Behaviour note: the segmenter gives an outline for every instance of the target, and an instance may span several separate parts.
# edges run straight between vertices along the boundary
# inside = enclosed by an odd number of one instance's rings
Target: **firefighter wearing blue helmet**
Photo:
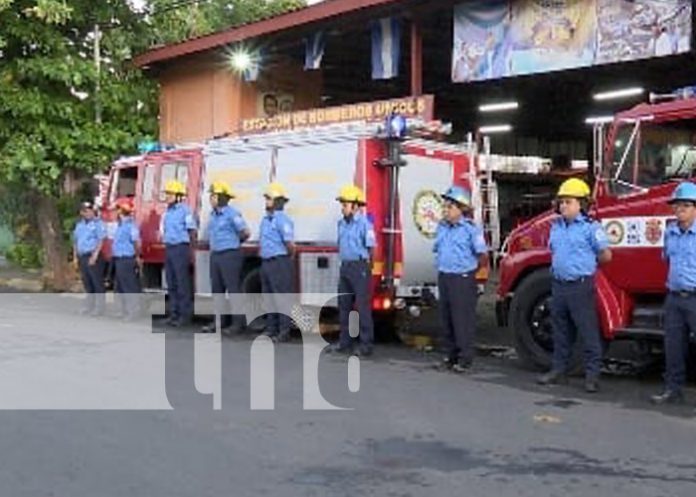
[[[686,361],[690,337],[696,336],[696,185],[690,182],[683,182],[676,188],[669,202],[673,207],[676,220],[669,223],[665,233],[663,255],[669,266],[667,281],[668,292],[664,308],[664,323],[665,327],[664,346],[666,367],[664,392],[651,398],[652,402],[658,404],[679,403],[683,402],[683,388],[686,376]]]
[[[476,324],[476,307],[478,295],[478,288],[475,276],[478,270],[487,265],[487,247],[482,229],[471,218],[471,192],[461,186],[451,186],[442,196],[444,203],[443,219],[437,227],[435,243],[433,248],[438,274],[439,305],[443,329],[442,339],[445,356],[443,362],[443,367],[458,372],[465,372],[473,362],[473,343]]]

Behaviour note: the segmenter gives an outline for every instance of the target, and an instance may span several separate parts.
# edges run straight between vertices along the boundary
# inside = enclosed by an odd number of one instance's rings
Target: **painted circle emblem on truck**
[[[430,190],[423,190],[416,195],[413,202],[412,211],[413,219],[417,228],[421,234],[428,238],[434,238],[436,233],[437,227],[443,216],[442,210],[443,204],[440,196],[437,192]]]
[[[606,224],[605,229],[610,245],[618,245],[622,243],[624,239],[625,234],[625,230],[623,224],[619,221],[611,221]]]

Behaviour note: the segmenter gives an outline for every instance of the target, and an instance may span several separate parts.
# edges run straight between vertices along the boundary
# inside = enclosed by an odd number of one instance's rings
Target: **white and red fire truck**
[[[113,213],[107,209],[119,197],[134,197],[135,217],[140,226],[143,244],[143,283],[148,290],[161,290],[166,287],[163,269],[164,247],[158,237],[160,220],[166,206],[162,189],[167,180],[176,179],[188,186],[186,201],[198,216],[200,230],[192,264],[196,293],[204,295],[210,293],[208,269],[209,252],[207,226],[211,209],[207,192],[211,182],[227,181],[237,193],[233,203],[243,214],[251,228],[252,238],[243,247],[246,257],[241,284],[244,292],[258,292],[260,288],[258,245],[259,224],[265,209],[261,192],[270,180],[281,182],[288,190],[290,201],[286,209],[295,222],[297,249],[295,258],[298,293],[304,294],[302,304],[313,307],[325,303],[312,301],[312,295],[334,293],[337,288],[339,270],[336,227],[340,212],[335,200],[339,187],[354,182],[366,191],[366,211],[373,221],[378,239],[373,272],[373,309],[380,317],[393,316],[396,311],[406,309],[418,315],[418,306],[428,304],[436,294],[436,275],[432,253],[433,236],[441,215],[440,193],[453,183],[472,188],[477,217],[480,221],[480,194],[478,187],[474,144],[450,145],[429,139],[411,137],[395,140],[386,138],[384,119],[375,121],[366,119],[356,122],[319,125],[292,130],[263,132],[211,140],[205,144],[179,147],[166,151],[120,159],[113,164],[102,203],[104,220],[114,222]],[[410,119],[410,129],[424,129],[423,120]]]

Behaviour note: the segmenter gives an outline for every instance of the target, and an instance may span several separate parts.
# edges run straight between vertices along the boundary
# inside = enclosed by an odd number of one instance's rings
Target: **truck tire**
[[[242,278],[241,291],[246,294],[255,294],[262,293],[261,272],[260,267],[254,267],[246,272]],[[256,333],[260,333],[264,331],[265,327],[265,318],[260,317],[248,323],[247,324],[249,330]]]
[[[538,370],[548,370],[551,366],[553,347],[550,312],[551,284],[551,276],[548,267],[534,271],[524,278],[515,291],[510,308],[510,324],[514,336],[517,353],[524,366]],[[575,346],[569,369],[569,373],[575,373],[582,369],[582,345],[579,339]]]

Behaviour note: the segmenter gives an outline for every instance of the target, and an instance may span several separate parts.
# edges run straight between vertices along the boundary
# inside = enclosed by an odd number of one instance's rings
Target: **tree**
[[[252,22],[306,6],[306,0],[165,0],[150,0],[147,9],[151,16],[153,29],[150,38],[151,44],[172,43],[189,38],[201,36],[237,25]]]
[[[0,181],[29,194],[33,205],[44,251],[46,275],[56,289],[67,288],[69,272],[56,201],[63,192],[62,185],[68,175],[89,176],[106,168],[116,155],[134,151],[139,137],[155,135],[157,107],[155,86],[127,63],[133,52],[141,50],[145,26],[124,0],[0,0],[0,139]],[[92,56],[97,23],[102,31],[99,70]]]
[[[29,198],[39,231],[44,255],[44,267],[47,278],[57,290],[67,288],[70,274],[58,211],[58,200],[65,190],[66,177],[88,177],[105,169],[116,156],[134,153],[139,139],[156,136],[158,108],[155,84],[128,63],[133,55],[147,49],[151,44],[177,41],[303,6],[305,0],[149,0],[145,12],[134,12],[128,0],[0,0],[0,180],[6,187],[20,191],[23,198]],[[95,40],[99,41],[98,57],[94,56]]]

